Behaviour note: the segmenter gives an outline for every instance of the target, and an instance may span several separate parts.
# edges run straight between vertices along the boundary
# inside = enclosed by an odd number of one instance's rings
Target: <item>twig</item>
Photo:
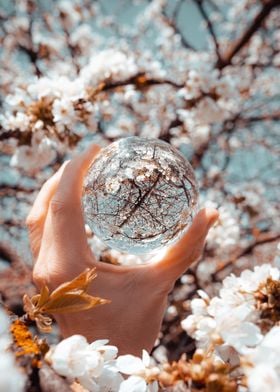
[[[173,128],[178,127],[182,125],[183,125],[183,121],[178,118],[178,116],[176,116],[176,118],[170,122],[170,123],[167,128],[162,130],[160,134],[159,139],[160,139],[169,143],[171,138],[170,131]]]
[[[261,26],[264,21],[269,15],[272,10],[280,5],[280,0],[272,0],[265,2],[262,8],[258,14],[257,14],[252,22],[249,26],[243,33],[232,45],[229,49],[227,53],[218,60],[216,64],[216,67],[221,70],[228,65],[230,65],[233,58],[249,41],[254,34]]]
[[[19,50],[20,50],[25,53],[26,53],[29,58],[31,63],[34,67],[37,78],[38,77],[42,76],[42,73],[37,63],[39,56],[38,52],[34,49],[33,44],[32,29],[33,21],[33,17],[31,12],[30,10],[29,15],[30,18],[27,33],[29,39],[29,43],[30,47],[27,47],[23,45],[19,44],[18,45]]]
[[[197,6],[202,17],[206,23],[206,26],[208,31],[211,36],[215,46],[215,50],[217,57],[218,61],[222,61],[221,57],[219,43],[215,32],[214,27],[209,17],[208,16],[204,7],[203,0],[196,0],[194,1]]]
[[[275,112],[277,113],[265,114],[248,117],[240,117],[239,120],[248,123],[252,122],[265,121],[279,121],[280,119],[280,112]]]
[[[183,1],[181,0],[179,0],[174,10],[172,17],[169,17],[164,9],[162,15],[166,24],[171,27],[174,31],[174,32],[180,36],[182,45],[186,48],[195,51],[195,50],[194,46],[190,44],[190,43],[185,37],[179,28],[177,24],[177,18]]]
[[[157,85],[161,85],[166,84],[176,88],[181,88],[185,85],[184,84],[180,84],[168,79],[160,79],[150,78],[143,72],[142,74],[141,72],[127,79],[120,81],[105,81],[105,85],[101,91],[109,91],[114,89],[118,87],[123,87],[127,85],[132,84],[136,86],[137,88],[142,89],[146,87]]]
[[[211,275],[213,280],[215,280],[216,279],[218,274],[224,270],[230,265],[240,258],[248,255],[252,253],[252,252],[256,246],[265,244],[270,243],[276,241],[280,239],[280,234],[278,233],[265,233],[260,239],[256,239],[256,241],[250,244],[244,249],[239,252],[234,258],[232,258],[225,263],[220,267],[212,274]]]
[[[62,29],[65,35],[66,40],[67,44],[73,64],[76,70],[77,74],[79,73],[80,69],[80,67],[76,59],[76,55],[77,47],[73,45],[70,41],[70,34],[67,28],[65,21],[65,16],[64,12],[60,11],[59,15]]]

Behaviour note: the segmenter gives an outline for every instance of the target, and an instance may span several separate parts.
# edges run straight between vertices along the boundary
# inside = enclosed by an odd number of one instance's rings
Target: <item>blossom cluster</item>
[[[192,299],[191,304],[192,314],[181,322],[183,329],[196,340],[196,350],[189,360],[184,354],[180,360],[169,363],[164,360],[159,363],[143,349],[142,358],[129,354],[118,356],[118,348],[109,344],[107,338],[89,343],[83,335],[70,336],[43,352],[40,363],[48,364],[58,375],[66,379],[70,388],[81,387],[83,391],[96,392],[155,392],[165,387],[193,391],[198,383],[204,391],[217,388],[231,392],[262,392],[267,391],[278,392],[280,385],[280,363],[279,359],[280,323],[279,297],[280,293],[280,270],[267,263],[250,270],[244,270],[239,277],[232,274],[223,280],[219,295],[211,298],[202,290],[198,291],[199,298]],[[1,307],[0,316],[0,351],[1,363],[0,386],[2,390],[21,392],[26,390],[26,377],[16,364],[11,344],[12,340],[9,332],[10,320]],[[19,320],[15,323],[25,324]],[[9,372],[5,371],[9,366]]]
[[[114,346],[107,345],[108,340],[99,340],[89,344],[83,336],[79,335],[73,335],[57,344],[47,355],[47,360],[58,374],[67,377],[71,382],[77,380],[87,391],[94,392],[118,391],[123,392],[155,392],[158,390],[155,378],[159,370],[152,367],[150,355],[144,349],[142,359],[129,354],[117,357],[118,348]]]
[[[27,140],[19,145],[10,161],[13,166],[20,167],[31,173],[49,164],[55,160],[58,152],[62,153],[69,144],[75,143],[88,132],[95,132],[100,109],[98,103],[93,103],[94,94],[100,83],[109,80],[112,84],[115,80],[120,81],[137,73],[137,68],[132,58],[119,51],[106,50],[95,55],[81,71],[76,79],[72,80],[66,76],[34,78],[26,84],[19,85],[14,93],[7,96],[5,100],[5,112],[0,118],[4,129],[19,133],[18,140]]]
[[[280,289],[280,270],[267,264],[255,267],[253,271],[244,270],[238,278],[233,274],[224,280],[218,296],[211,298],[203,291],[198,291],[200,298],[196,298],[191,301],[191,314],[181,323],[184,330],[194,338],[198,347],[209,350],[210,347],[218,358],[235,366],[240,364],[248,378],[249,391],[256,392],[266,390],[277,391],[280,385],[279,349],[280,333],[279,295]]]
[[[224,45],[228,44],[236,28],[235,20],[246,8],[246,16],[253,17],[258,8],[255,1],[231,3],[223,23],[226,27],[220,37],[218,28],[216,40],[220,40],[220,52],[216,53],[211,41],[208,50],[195,51],[185,43],[183,35],[167,12],[169,6],[168,1],[153,0],[147,3],[143,0],[143,10],[135,18],[133,26],[120,27],[112,15],[105,15],[99,3],[85,4],[77,0],[71,3],[61,0],[56,5],[56,12],[42,16],[34,3],[32,7],[27,1],[21,2],[11,17],[3,16],[3,28],[6,34],[3,39],[3,53],[5,57],[3,92],[3,109],[1,136],[14,144],[12,164],[31,173],[54,162],[59,154],[64,154],[69,146],[73,147],[88,133],[100,133],[100,123],[104,123],[101,134],[109,140],[129,134],[158,137],[165,137],[179,148],[183,143],[197,151],[216,135],[216,131],[223,132],[225,124],[234,124],[239,130],[251,115],[255,116],[257,110],[268,117],[275,107],[271,104],[258,105],[258,101],[277,96],[278,79],[273,76],[279,36],[272,28],[273,22],[277,17],[277,10],[268,17],[265,28],[272,41],[273,51],[268,38],[263,39],[258,31],[233,61],[220,65]],[[32,64],[26,67],[26,72],[19,72],[18,59],[21,52],[27,53]],[[209,21],[218,22],[222,17],[214,12],[209,14]],[[113,30],[109,39],[102,35],[102,29]],[[254,65],[259,63],[263,66],[255,73]],[[151,34],[157,37],[151,40]],[[274,61],[270,66],[270,57]],[[103,91],[104,84],[108,87]]]
[[[197,348],[190,361],[183,356],[179,361],[171,363],[163,362],[159,364],[143,349],[142,358],[130,354],[118,356],[118,347],[108,345],[108,340],[99,340],[90,344],[82,335],[74,335],[51,347],[45,359],[58,375],[65,377],[71,383],[78,383],[87,391],[153,392],[165,387],[172,387],[188,385],[192,388],[197,382],[206,388],[222,388],[231,392],[242,391],[258,392],[263,391],[278,391],[280,384],[279,344],[280,338],[280,319],[278,298],[280,290],[280,270],[268,264],[264,264],[251,270],[244,270],[239,277],[232,275],[224,280],[218,296],[211,298],[201,289],[198,293],[200,298],[196,298],[191,301],[192,314],[182,321],[182,326],[195,340]]]

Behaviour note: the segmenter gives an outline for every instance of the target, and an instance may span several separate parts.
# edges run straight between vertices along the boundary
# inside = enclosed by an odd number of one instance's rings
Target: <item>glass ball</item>
[[[173,147],[167,143],[157,139],[149,139],[137,137],[129,137],[118,140],[102,150],[91,165],[85,178],[83,199],[85,219],[92,231],[104,242],[110,247],[125,252],[133,254],[141,254],[150,253],[175,241],[191,223],[196,208],[198,193],[193,170],[189,162]]]

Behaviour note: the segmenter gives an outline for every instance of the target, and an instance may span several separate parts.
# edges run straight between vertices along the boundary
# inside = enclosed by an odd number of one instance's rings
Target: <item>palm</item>
[[[143,348],[151,350],[156,339],[161,323],[166,303],[167,295],[168,291],[162,289],[153,282],[149,268],[131,268],[127,269],[121,273],[116,272],[114,268],[104,271],[101,266],[98,270],[98,275],[92,284],[91,295],[98,296],[111,300],[111,303],[80,314],[70,314],[58,317],[58,321],[63,335],[68,336],[77,333],[87,336],[89,341],[110,337],[110,343],[119,347],[121,352],[123,347],[131,346],[131,342],[135,342],[129,352],[133,354],[139,354]]]

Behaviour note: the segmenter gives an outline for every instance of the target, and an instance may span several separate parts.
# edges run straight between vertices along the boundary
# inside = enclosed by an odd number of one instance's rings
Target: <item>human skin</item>
[[[172,290],[175,282],[201,254],[208,231],[218,218],[218,212],[214,209],[203,209],[196,216],[191,227],[181,239],[156,258],[153,263],[133,266],[117,266],[97,261],[88,244],[86,235],[81,200],[84,174],[100,149],[97,145],[92,145],[89,149],[72,160],[67,162],[44,184],[37,197],[26,221],[29,232],[30,244],[34,259],[33,278],[38,289],[45,283],[52,290],[62,283],[71,280],[86,269],[96,267],[97,275],[89,290],[91,295],[108,299],[112,302],[83,312],[56,315],[56,319],[63,337],[81,333],[91,342],[97,339],[109,339],[110,343],[117,346],[120,354],[141,355],[142,349],[151,350],[159,332],[167,302],[167,296]]]

